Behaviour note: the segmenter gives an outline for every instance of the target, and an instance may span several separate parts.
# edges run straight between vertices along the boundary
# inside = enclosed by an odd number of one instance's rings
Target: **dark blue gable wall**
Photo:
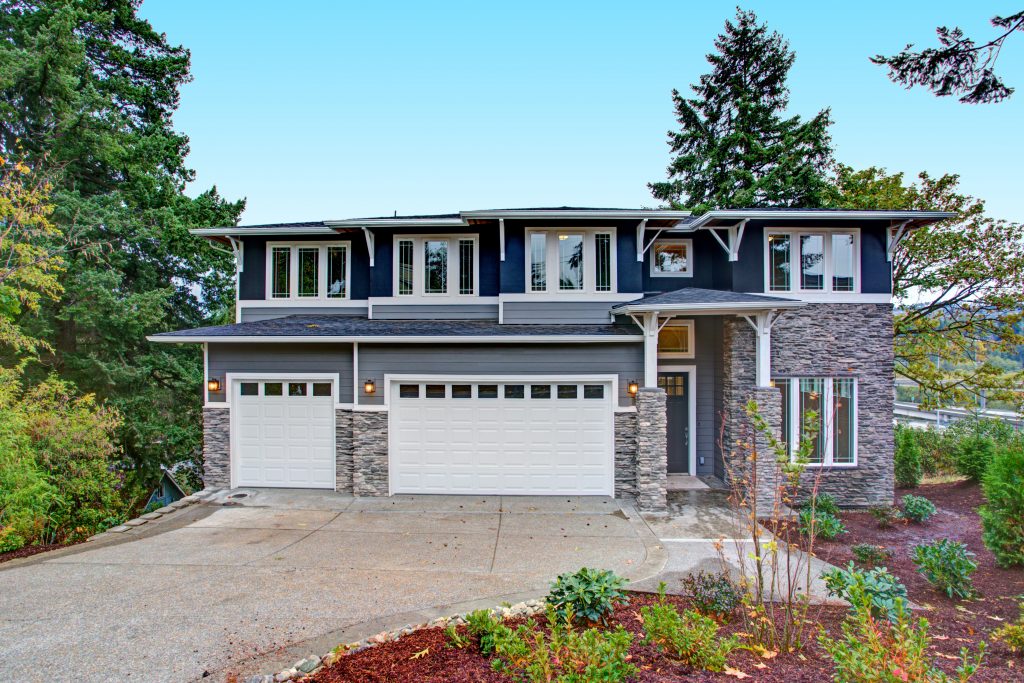
[[[886,235],[887,227],[882,224],[861,228],[861,292],[866,293],[892,293],[892,276],[891,263],[887,260],[886,245]]]
[[[500,274],[500,291],[504,293],[525,293],[525,227],[523,223],[506,221],[505,230],[505,260],[499,264]]]
[[[350,241],[351,275],[351,299],[366,299],[369,289],[369,277],[368,254],[362,232],[336,236],[275,236],[271,237],[255,236],[242,238],[244,257],[244,271],[240,274],[239,287],[239,298],[243,300],[262,300],[266,298],[267,242],[312,242]]]
[[[243,249],[243,262],[244,270],[240,273],[239,288],[239,298],[243,300],[254,300],[266,299],[266,249],[267,237],[248,237],[242,239]]]
[[[732,284],[732,271],[729,267],[724,251],[721,247],[707,231],[677,234],[662,233],[657,240],[692,239],[694,265],[692,277],[651,277],[651,263],[653,256],[653,246],[646,251],[642,267],[643,292],[664,292],[690,287],[713,289],[730,289]],[[647,240],[651,240],[654,235],[648,235]]]

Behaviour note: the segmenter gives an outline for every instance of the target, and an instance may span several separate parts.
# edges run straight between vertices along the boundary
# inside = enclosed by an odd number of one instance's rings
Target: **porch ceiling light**
[[[210,378],[207,383],[207,387],[210,392],[219,392],[221,389],[221,383],[220,379],[216,378]]]
[[[369,395],[374,394],[376,388],[374,379],[368,379],[364,381],[364,393]]]
[[[628,393],[632,396],[636,396],[639,390],[639,384],[638,380],[633,379],[628,382],[627,389]]]

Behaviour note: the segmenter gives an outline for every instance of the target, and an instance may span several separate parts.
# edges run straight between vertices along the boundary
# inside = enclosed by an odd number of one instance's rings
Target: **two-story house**
[[[890,502],[893,484],[893,394],[892,253],[906,233],[949,214],[917,211],[721,210],[694,217],[685,211],[566,208],[562,207],[200,229],[192,231],[235,253],[237,268],[236,324],[153,335],[152,341],[202,344],[206,377],[204,417],[205,484],[210,487],[314,487],[374,496],[400,493],[606,495],[634,497],[644,510],[663,509],[669,475],[727,476],[746,401],[753,397],[782,438],[794,443],[805,413],[820,416],[811,467],[822,468],[822,487],[850,506]]]

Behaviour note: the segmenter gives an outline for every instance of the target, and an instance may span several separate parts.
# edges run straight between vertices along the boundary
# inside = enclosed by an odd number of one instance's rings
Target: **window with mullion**
[[[272,254],[271,268],[272,274],[272,298],[289,298],[291,294],[290,289],[291,257],[291,247],[272,247]]]
[[[475,293],[475,241],[471,239],[459,239],[459,295],[471,295]]]
[[[547,287],[547,258],[546,237],[546,233],[531,233],[530,238],[530,272],[531,280],[530,285],[531,291],[538,292],[546,291]]]
[[[319,267],[320,251],[319,247],[299,247],[298,252],[298,284],[297,295],[302,298],[317,297],[319,292]]]
[[[856,380],[850,377],[836,378],[805,378],[785,378],[773,380],[780,392],[782,401],[782,439],[788,446],[791,453],[795,456],[800,446],[800,441],[805,435],[804,428],[812,411],[816,416],[813,422],[816,429],[808,462],[814,466],[856,466],[857,440],[856,431],[857,397]]]
[[[612,289],[612,264],[611,233],[597,233],[594,238],[595,240],[595,289],[599,292],[610,292]]]
[[[412,240],[404,239],[398,241],[398,295],[412,295],[414,291],[414,244]]]

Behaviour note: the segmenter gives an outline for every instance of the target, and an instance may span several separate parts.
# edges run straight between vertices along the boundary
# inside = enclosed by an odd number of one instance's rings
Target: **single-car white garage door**
[[[232,413],[236,486],[315,488],[335,489],[335,408],[331,382],[289,380],[255,381],[235,381]]]
[[[414,381],[392,380],[390,391],[390,474],[393,493],[514,494],[552,495],[561,494],[613,495],[614,481],[613,391],[611,381],[574,381],[522,379],[511,382],[465,381]]]

